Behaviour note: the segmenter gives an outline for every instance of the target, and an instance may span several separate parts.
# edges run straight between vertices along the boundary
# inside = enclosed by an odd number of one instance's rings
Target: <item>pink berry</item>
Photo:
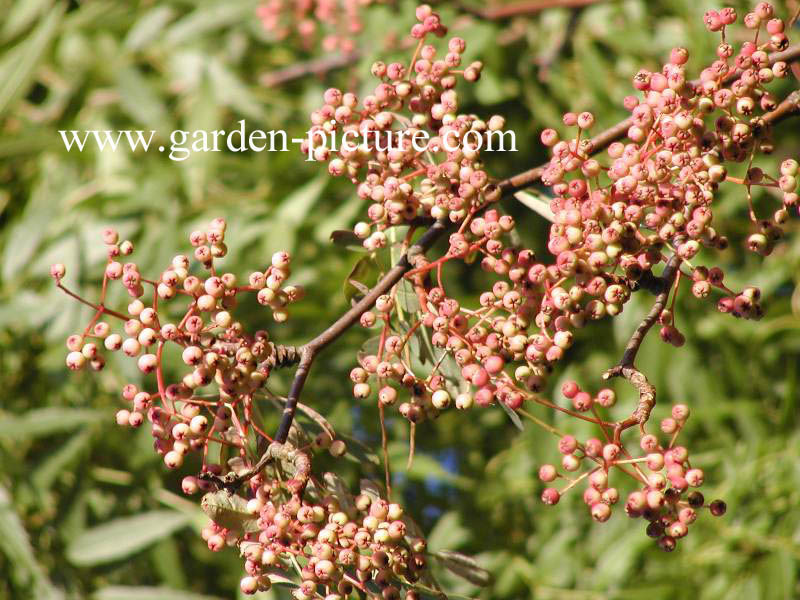
[[[538,475],[541,481],[548,483],[554,481],[557,477],[557,470],[555,466],[550,464],[546,464],[541,466],[539,470]]]
[[[567,381],[562,385],[561,390],[562,394],[567,398],[570,399],[574,398],[576,394],[580,391],[580,389],[577,383],[573,381]]]
[[[541,498],[543,503],[550,505],[554,505],[558,503],[560,499],[560,493],[554,488],[546,488],[542,493]]]

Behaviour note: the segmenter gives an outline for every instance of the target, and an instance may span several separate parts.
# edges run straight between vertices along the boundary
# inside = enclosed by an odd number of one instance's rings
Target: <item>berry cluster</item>
[[[460,227],[450,236],[448,254],[432,262],[419,255],[408,277],[419,299],[419,319],[408,327],[429,329],[431,345],[445,349],[461,369],[460,376],[478,389],[460,394],[457,406],[488,405],[501,398],[508,407],[517,409],[530,392],[542,391],[548,374],[573,342],[573,331],[594,320],[620,313],[634,288],[654,279],[653,268],[670,257],[691,268],[692,292],[702,298],[716,288],[727,295],[719,301],[719,310],[752,319],[762,315],[758,289],[750,287],[737,294],[724,285],[722,269],[691,266],[701,247],[723,249],[728,241],[712,227],[715,194],[721,181],[742,183],[748,191],[756,184],[781,188],[785,205],[765,227],[776,240],[790,207],[797,204],[796,160],[784,161],[780,180],[755,175],[752,167],[745,181],[730,177],[722,161],[751,160],[757,150],[766,150],[769,128],[762,117],[753,115],[755,98],[760,97],[762,111],[772,107],[764,86],[773,76],[785,76],[786,65],[778,62],[769,69],[766,50],[785,48],[785,36],[776,34],[760,45],[746,41],[733,66],[729,62],[732,51],[725,50],[697,83],[686,80],[684,68],[689,52],[677,47],[661,73],[640,72],[633,81],[644,99],[631,96],[624,103],[633,112],[628,144],[612,143],[608,149],[608,165],[592,157],[593,142],[582,135],[595,123],[592,113],[566,114],[563,123],[578,130],[574,139],[566,141],[550,128],[540,136],[554,154],[542,177],[555,193],[550,205],[553,215],[547,250],[555,257],[554,265],[539,261],[531,250],[510,244],[515,220],[493,209],[483,212],[485,201],[498,195],[484,173],[462,157],[460,165],[451,160],[409,175],[423,178],[422,186],[432,183],[431,171],[452,165],[453,178],[441,180],[429,214],[437,218],[447,216]],[[386,382],[396,382],[412,390],[412,402],[401,404],[401,410],[413,422],[450,404],[444,378],[434,371],[415,375],[403,356],[412,335],[392,328],[389,316],[397,312],[396,290],[375,304],[384,324],[379,352],[361,357],[361,365],[351,373],[356,398],[370,395],[369,376],[377,382],[381,404],[392,404],[398,395]],[[375,203],[368,209],[374,223],[402,224],[418,214],[412,180],[398,185],[390,159],[368,154],[369,173],[358,189]],[[455,258],[470,263],[478,257],[483,268],[502,278],[479,297],[480,306],[469,310],[427,278]],[[673,303],[659,314],[661,339],[679,347],[685,341],[674,320]],[[368,249],[381,248],[387,236],[361,222],[355,229]],[[349,170],[354,179],[364,162],[331,160],[334,172]],[[377,320],[373,313],[364,314],[361,323],[370,328]],[[438,118],[437,103],[419,121]],[[480,174],[482,187],[463,182],[466,173],[471,179]],[[705,123],[715,110],[721,113],[710,130]],[[580,402],[575,410],[588,411],[592,403]],[[738,75],[729,88],[723,87],[732,72]],[[736,18],[735,12],[724,10],[726,22]],[[778,30],[775,18],[767,24],[770,32]],[[757,14],[769,13],[761,3]],[[422,195],[419,208],[428,206]],[[676,291],[683,271],[678,272]],[[328,104],[328,112],[339,110]]]
[[[722,250],[729,242],[712,224],[719,184],[729,182],[745,190],[754,231],[747,246],[765,256],[772,251],[792,208],[798,207],[797,160],[785,160],[776,179],[751,166],[756,153],[770,151],[771,112],[777,103],[765,86],[788,73],[784,62],[771,62],[768,52],[787,47],[783,23],[763,1],[743,20],[754,36],[736,51],[726,40],[726,28],[737,20],[732,8],[705,14],[707,27],[722,34],[716,60],[693,82],[684,74],[689,51],[676,47],[660,72],[640,71],[632,81],[637,94],[624,99],[631,116],[627,143],[612,143],[602,159],[587,134],[596,120],[590,112],[565,114],[563,120],[576,134],[563,141],[553,129],[542,131],[541,142],[553,152],[541,178],[552,190],[546,260],[522,245],[514,219],[495,205],[502,193],[483,168],[481,150],[503,142],[504,120],[459,113],[458,79],[478,80],[482,63],[461,64],[466,45],[462,38],[450,38],[443,58],[427,40],[448,32],[429,5],[419,6],[410,35],[418,43],[409,64],[374,62],[371,73],[381,81],[363,100],[337,89],[327,89],[302,152],[327,163],[330,174],[349,178],[368,204],[366,220],[355,225],[354,234],[372,254],[387,246],[393,227],[403,226],[402,252],[409,250],[419,225],[450,229],[446,253],[430,260],[419,251],[405,253],[404,277],[359,316],[361,326],[381,329],[375,347],[361,353],[350,374],[356,399],[376,398],[381,417],[391,404],[414,426],[454,404],[459,410],[500,405],[516,420],[522,415],[559,436],[561,467],[543,465],[541,481],[569,480],[564,488],[547,487],[541,499],[552,505],[567,491],[586,479],[584,499],[594,520],[607,521],[621,494],[608,480],[613,467],[635,480],[639,488],[627,495],[626,513],[649,520],[647,531],[666,551],[674,548],[702,507],[703,472],[690,464],[688,450],[674,444],[689,415],[688,407],[678,404],[660,427],[670,441],[662,445],[645,427],[656,393],[630,360],[615,367],[640,390],[640,406],[631,418],[615,424],[602,415],[617,402],[609,387],[591,395],[570,381],[561,390],[572,406],[561,406],[542,397],[547,380],[574,342],[575,331],[600,318],[617,316],[636,289],[647,289],[659,297],[640,338],[657,320],[663,341],[680,347],[684,342],[673,308],[682,283],[699,299],[720,290],[719,310],[745,319],[762,316],[759,289],[730,290],[719,267],[694,266],[702,249]],[[313,341],[299,350],[274,344],[265,330],[249,334],[233,314],[242,293],[253,294],[279,324],[288,318],[287,306],[303,297],[301,287],[287,284],[291,257],[282,251],[241,286],[233,273],[217,274],[215,259],[225,256],[225,221],[217,218],[208,229],[189,235],[197,265],[181,254],[154,280],[144,279],[135,263],[119,260],[133,252],[133,244],[108,229],[103,236],[108,256],[98,303],[87,301],[63,286],[64,265],[50,269],[58,287],[95,311],[84,332],[68,337],[67,367],[103,369],[104,351],[121,351],[157,380],[152,392],[126,384],[117,423],[134,427],[150,422],[155,448],[169,468],[179,468],[190,451],[202,453],[202,474],[183,479],[186,494],[224,487],[205,496],[202,505],[213,521],[203,534],[211,550],[238,544],[246,560],[242,591],[249,594],[268,588],[280,572],[294,567],[301,581],[294,598],[336,600],[357,592],[372,599],[417,598],[425,577],[425,544],[400,508],[368,490],[352,499],[331,473],[318,480],[312,475],[309,447],[342,456],[346,446],[326,430],[310,443],[275,444],[259,459],[267,440],[254,407],[273,368],[300,363],[284,415],[291,418],[313,357]],[[452,261],[479,265],[494,281],[471,308],[446,291],[441,271]],[[527,412],[532,402],[594,424],[603,434],[581,443]],[[784,204],[769,218],[756,218],[751,192],[755,185],[779,190]],[[105,307],[107,290],[117,280],[132,300],[123,313]],[[178,354],[188,370],[176,381],[167,383],[163,365],[168,351]],[[621,435],[638,423],[642,456],[632,457]],[[729,174],[727,163],[748,163],[742,180]],[[287,6],[272,1],[265,13],[271,20]],[[245,479],[249,487],[243,497],[228,493]],[[103,319],[108,316],[123,321],[119,334]],[[301,16],[313,10],[311,1],[294,6]],[[724,514],[724,502],[710,503],[711,514]],[[333,3],[317,2],[316,10],[329,15]],[[565,475],[589,467],[574,479]]]
[[[729,182],[745,186],[751,220],[758,231],[748,238],[748,248],[766,256],[782,236],[789,209],[798,205],[796,160],[784,160],[778,180],[749,165],[745,180],[729,176],[725,161],[751,163],[757,152],[772,152],[769,123],[760,114],[774,109],[777,103],[765,86],[776,78],[786,77],[787,65],[781,61],[770,65],[768,51],[785,49],[787,42],[781,19],[772,19],[765,24],[770,38],[758,44],[759,25],[772,15],[772,6],[762,3],[744,19],[747,26],[755,31],[753,41],[743,43],[737,55],[725,38],[725,28],[736,21],[736,11],[729,9],[705,15],[711,31],[721,30],[724,40],[717,48],[717,59],[703,71],[698,82],[687,81],[684,69],[689,51],[676,47],[661,72],[639,71],[633,85],[644,97],[630,96],[624,101],[632,116],[628,144],[614,143],[608,149],[608,166],[591,157],[592,140],[581,140],[581,135],[594,121],[590,113],[564,115],[564,124],[578,127],[576,139],[562,142],[551,128],[542,133],[542,143],[552,148],[553,157],[543,177],[558,196],[551,205],[556,217],[549,243],[553,253],[582,251],[589,265],[622,267],[628,279],[635,282],[652,266],[650,250],[666,245],[689,264],[702,248],[725,249],[729,241],[713,227],[713,202],[720,183]],[[714,287],[731,295],[719,303],[720,310],[744,317],[759,317],[761,312],[753,292],[736,294],[723,285],[721,269],[693,269],[693,294],[704,298]],[[769,219],[757,219],[753,208],[751,190],[753,186],[775,187],[783,193],[783,206]],[[612,184],[603,188],[599,176],[606,175]],[[610,209],[612,219],[600,214]]]
[[[249,484],[250,500],[220,492],[204,495],[202,505],[212,522],[201,532],[211,551],[219,551],[227,545],[237,545],[245,559],[246,576],[241,580],[241,591],[247,595],[269,589],[275,575],[296,569],[300,582],[293,592],[295,600],[310,600],[324,596],[328,600],[348,598],[355,591],[377,600],[415,600],[421,597],[413,587],[424,576],[427,562],[425,540],[417,535],[418,527],[404,515],[401,505],[381,499],[374,485],[364,481],[361,495],[351,497],[342,482],[332,473],[326,473],[321,482],[312,475],[310,455],[274,443],[268,450],[276,462],[262,473],[252,478]],[[281,470],[291,478],[279,477]]]
[[[706,507],[715,517],[725,513],[725,503],[719,499],[706,506],[701,492],[689,488],[699,488],[704,482],[703,470],[691,466],[688,449],[675,443],[690,414],[688,406],[679,404],[673,406],[670,417],[661,421],[661,431],[670,437],[667,447],[662,446],[655,435],[647,434],[641,436],[639,444],[644,456],[633,458],[623,443],[591,438],[580,444],[573,435],[562,435],[558,442],[562,473],[555,465],[547,464],[540,466],[539,479],[547,485],[561,478],[569,483],[560,490],[548,486],[542,493],[542,502],[554,506],[565,493],[585,480],[588,484],[583,494],[583,499],[593,519],[598,522],[607,522],[620,498],[618,489],[610,485],[610,474],[613,468],[633,479],[641,487],[628,494],[624,511],[632,518],[642,518],[648,521],[647,536],[657,538],[660,548],[671,552],[676,546],[677,540],[687,535],[689,526],[697,519],[697,510]],[[594,399],[588,392],[581,391],[577,383],[570,381],[562,385],[562,392],[579,410],[593,402],[606,406],[613,404],[615,395],[609,390],[601,390]],[[575,473],[588,464],[590,468],[574,478],[567,473]]]
[[[189,237],[199,268],[197,275],[190,273],[191,261],[187,256],[177,255],[155,281],[144,278],[134,262],[121,263],[119,258],[133,253],[133,244],[129,241],[119,242],[117,231],[109,229],[103,233],[108,259],[103,277],[100,301],[95,304],[72,293],[63,286],[64,265],[53,265],[51,273],[60,288],[95,310],[94,315],[83,331],[68,337],[66,364],[73,371],[87,366],[98,371],[106,364],[103,352],[120,352],[135,360],[141,373],[156,375],[156,391],[145,391],[130,383],[123,387],[122,396],[129,407],[117,411],[116,420],[119,425],[139,427],[147,420],[151,425],[155,448],[169,468],[179,468],[189,451],[202,451],[205,467],[209,443],[217,443],[234,449],[244,457],[252,432],[262,435],[253,416],[253,400],[275,366],[295,360],[286,349],[275,345],[263,329],[250,336],[232,314],[242,293],[254,293],[259,303],[270,308],[275,322],[284,322],[288,317],[287,306],[303,297],[303,288],[285,283],[290,274],[290,255],[285,252],[277,252],[266,270],[252,273],[246,285],[240,285],[233,273],[218,274],[213,261],[226,255],[224,219],[215,219],[206,231],[194,231]],[[163,370],[164,352],[178,350],[188,372],[174,383],[166,382]],[[111,284],[118,280],[132,299],[124,313],[105,307],[105,300]],[[122,321],[121,332],[114,331],[104,317],[112,317]],[[175,300],[182,300],[181,312],[174,311]],[[217,391],[207,394],[212,383]],[[153,291],[148,299],[145,286]]]
[[[423,5],[416,10],[418,23],[412,27],[411,36],[419,41],[409,64],[375,62],[371,73],[380,80],[373,93],[364,97],[360,105],[355,95],[333,88],[325,92],[323,106],[311,114],[312,128],[302,150],[317,160],[328,161],[328,171],[335,176],[345,176],[353,182],[360,197],[371,202],[367,212],[369,220],[355,224],[354,233],[368,250],[385,247],[387,227],[413,222],[418,217],[448,218],[454,223],[462,221],[480,207],[499,198],[499,190],[489,179],[480,159],[481,148],[498,148],[503,144],[504,119],[496,115],[485,122],[474,115],[460,114],[458,93],[455,88],[459,77],[469,82],[477,81],[483,64],[475,61],[460,69],[466,42],[457,36],[449,40],[445,56],[438,59],[436,47],[425,43],[429,35],[442,37],[447,30],[429,6]]]
[[[322,49],[326,52],[340,51],[344,53],[352,52],[355,48],[356,42],[354,37],[363,30],[362,8],[371,5],[374,0],[268,0],[258,7],[257,14],[264,28],[281,41],[292,35],[298,37],[304,48],[309,49],[319,37]]]
[[[376,147],[361,147],[364,153],[333,157],[328,167],[334,175],[351,176],[362,197],[370,200],[370,223],[359,223],[354,231],[371,251],[386,243],[385,226],[413,224],[420,215],[448,219],[457,226],[445,255],[433,261],[416,254],[402,288],[397,286],[360,319],[364,327],[382,326],[377,351],[364,353],[350,374],[355,398],[366,399],[376,390],[380,407],[396,404],[404,387],[408,399],[399,401],[399,412],[413,424],[432,418],[454,403],[458,409],[498,404],[523,414],[526,399],[598,424],[607,436],[615,428],[597,412],[614,404],[614,392],[605,389],[595,397],[579,390],[569,396],[574,407],[566,409],[539,397],[548,377],[573,343],[574,331],[597,319],[619,314],[635,289],[645,288],[658,293],[666,283],[673,299],[657,314],[661,340],[679,347],[686,341],[675,320],[674,306],[681,284],[687,282],[698,299],[720,290],[719,310],[747,319],[763,315],[757,287],[736,292],[725,286],[723,270],[692,265],[702,248],[723,250],[729,241],[713,227],[713,206],[720,183],[729,182],[745,189],[752,221],[760,231],[749,238],[748,246],[767,255],[780,237],[790,208],[797,207],[797,161],[785,160],[776,179],[751,166],[757,152],[771,152],[769,112],[777,105],[765,86],[788,72],[784,62],[770,63],[768,52],[787,47],[781,20],[767,21],[768,38],[759,43],[759,24],[772,15],[770,6],[762,2],[746,21],[755,34],[734,57],[733,47],[724,41],[725,27],[736,20],[736,12],[725,8],[718,58],[694,82],[686,78],[687,49],[674,48],[661,72],[639,71],[633,85],[641,95],[624,99],[632,114],[627,143],[616,142],[607,147],[607,161],[593,157],[597,149],[587,133],[596,120],[590,112],[564,114],[564,124],[576,130],[574,138],[562,141],[554,129],[543,130],[541,140],[553,153],[541,179],[553,189],[551,226],[547,247],[555,261],[539,261],[533,251],[520,245],[513,218],[487,206],[500,192],[462,149],[436,165],[403,162],[414,153],[375,153]],[[447,294],[442,282],[442,267],[451,261],[475,262],[499,278],[472,309]],[[416,78],[402,79],[401,65],[374,68],[379,77],[387,73],[394,86],[379,87],[365,105],[392,101],[392,89],[421,83],[435,89],[437,67],[421,46],[423,66],[412,60]],[[418,112],[413,102],[408,103],[415,114],[408,125],[435,124],[441,142],[442,129],[462,118],[450,113],[444,92]],[[340,91],[329,90],[323,112],[314,115],[314,125],[331,133],[350,118],[351,107],[339,104]],[[776,187],[783,195],[783,206],[769,219],[756,219],[750,190],[755,186]],[[433,366],[414,364],[413,355],[430,342]],[[729,176],[726,162],[748,162],[746,179]],[[384,130],[397,121],[393,113],[374,113],[378,129]],[[674,450],[662,451],[674,474],[684,468],[685,459],[674,461]],[[675,274],[668,281],[654,274],[659,264],[667,263]],[[669,509],[657,515],[662,519],[683,500],[670,491]],[[429,15],[423,7],[416,36],[422,35]],[[443,70],[461,42],[452,43]],[[408,310],[409,295],[415,296],[415,310]],[[364,127],[362,112],[352,127]],[[692,481],[697,481],[697,470],[689,469]],[[317,158],[330,158],[326,147]]]

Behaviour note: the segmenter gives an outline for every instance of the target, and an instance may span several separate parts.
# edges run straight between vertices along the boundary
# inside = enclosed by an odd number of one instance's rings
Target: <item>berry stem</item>
[[[558,437],[562,437],[566,435],[565,433],[545,422],[534,415],[521,408],[517,409],[517,413],[521,415],[530,420],[543,429],[549,432]]]
[[[68,295],[81,303],[90,307],[104,314],[111,315],[124,321],[128,321],[128,317],[116,311],[107,308],[102,304],[97,305],[86,300],[62,285],[59,281],[55,286],[60,289]]]

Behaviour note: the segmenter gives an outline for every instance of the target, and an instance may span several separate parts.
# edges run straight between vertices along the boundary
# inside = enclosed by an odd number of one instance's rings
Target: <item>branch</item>
[[[435,222],[403,256],[394,267],[387,272],[369,293],[322,333],[300,348],[301,359],[289,393],[281,422],[274,441],[281,443],[285,443],[294,418],[298,401],[313,361],[318,353],[337,339],[360,319],[361,315],[372,307],[380,296],[389,292],[393,286],[399,282],[406,272],[410,270],[415,257],[424,254],[446,230],[448,226],[447,221],[441,220]]]
[[[771,125],[775,124],[800,112],[800,90],[796,90],[788,96],[772,111],[765,114],[761,117],[765,123]]]
[[[548,166],[548,162],[503,180],[497,184],[502,190],[504,195],[509,195],[526,187],[540,180],[542,175]],[[612,143],[624,137],[632,124],[632,118],[627,118],[614,126],[599,134],[591,139],[590,154],[594,154],[606,148]]]
[[[516,16],[531,15],[552,8],[568,8],[583,7],[601,2],[602,0],[525,0],[514,3],[487,8],[482,8],[474,7],[465,3],[459,2],[457,6],[460,11],[486,20],[499,20],[511,18]]]
[[[551,69],[564,52],[572,48],[576,32],[585,6],[576,6],[571,9],[569,17],[564,30],[559,34],[559,38],[552,48],[537,60],[538,66],[538,79],[543,82],[549,80]]]
[[[259,77],[259,83],[266,87],[277,86],[310,75],[323,75],[331,71],[349,66],[357,62],[361,57],[361,51],[356,50],[345,54],[336,54],[293,64],[281,69],[265,73]]]
[[[670,290],[680,268],[681,258],[675,253],[668,261],[660,278],[660,290],[653,306],[644,319],[635,330],[626,347],[620,362],[603,374],[603,379],[621,376],[628,380],[639,392],[639,403],[631,416],[615,425],[614,440],[618,444],[622,431],[636,424],[643,428],[649,417],[656,402],[656,389],[647,379],[645,375],[634,366],[636,356],[647,334],[658,319],[665,306],[669,296]]]

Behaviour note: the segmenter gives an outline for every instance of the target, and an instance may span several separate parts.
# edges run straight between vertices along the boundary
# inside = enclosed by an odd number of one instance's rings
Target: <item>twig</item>
[[[787,24],[787,29],[791,29],[800,17],[800,6],[797,2],[793,1],[791,3],[795,9],[793,15]]]
[[[500,20],[519,16],[535,14],[544,10],[552,8],[562,8],[583,7],[601,2],[603,0],[524,0],[518,2],[504,5],[486,8],[478,8],[462,2],[458,2],[458,9],[462,12],[487,20]]]
[[[668,261],[660,278],[661,284],[661,289],[652,308],[636,329],[630,339],[619,363],[603,374],[603,379],[621,376],[628,380],[639,392],[639,403],[629,418],[616,424],[614,432],[614,443],[619,443],[622,431],[636,424],[643,428],[649,417],[656,402],[656,388],[648,381],[646,376],[634,366],[636,356],[647,334],[658,319],[666,304],[672,285],[680,267],[681,261],[680,257],[676,253]]]
[[[322,75],[334,70],[346,67],[355,63],[361,58],[361,51],[356,50],[345,54],[336,54],[293,64],[287,67],[266,73],[259,77],[259,83],[266,87],[277,86],[310,75]]]
[[[314,360],[318,353],[337,339],[360,319],[361,315],[373,306],[378,297],[390,291],[411,267],[416,257],[425,253],[448,228],[449,224],[447,220],[438,220],[411,246],[394,267],[387,272],[370,292],[328,328],[309,342],[298,348],[291,347],[293,357],[299,356],[299,364],[289,391],[281,420],[273,442],[262,454],[257,463],[247,470],[238,473],[230,472],[222,478],[209,473],[201,473],[200,477],[213,483],[233,493],[245,481],[259,473],[271,459],[273,448],[283,446],[286,442],[293,422],[300,396]]]
[[[556,42],[546,53],[537,60],[539,69],[538,74],[539,80],[544,82],[549,79],[551,69],[560,56],[571,47],[585,6],[580,5],[571,9],[569,17],[564,30],[560,33]]]
[[[504,195],[509,195],[526,187],[540,180],[549,163],[545,163],[501,181],[497,184],[502,190]],[[632,118],[627,118],[591,139],[591,154],[597,153],[607,147],[612,143],[624,137],[626,133],[632,124]]]

